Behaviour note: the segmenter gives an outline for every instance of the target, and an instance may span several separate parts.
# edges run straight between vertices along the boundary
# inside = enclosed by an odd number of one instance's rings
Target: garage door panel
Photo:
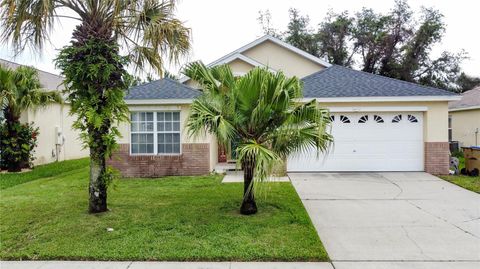
[[[335,141],[329,153],[318,158],[314,149],[303,155],[292,155],[287,162],[287,171],[423,171],[423,121],[421,113],[381,113],[333,113],[335,120],[332,124],[332,133]],[[350,123],[345,123],[340,121],[341,116],[349,118]],[[372,120],[379,117],[384,121],[380,123]],[[362,116],[364,123],[358,123]],[[395,117],[398,122],[391,122]],[[368,121],[364,116],[368,114]]]

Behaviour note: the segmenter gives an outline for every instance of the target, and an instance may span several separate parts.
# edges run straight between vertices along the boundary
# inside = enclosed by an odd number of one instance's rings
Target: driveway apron
[[[303,202],[336,269],[360,268],[480,268],[480,195],[464,189],[426,173],[418,172],[392,172],[390,173],[290,173],[289,177]]]

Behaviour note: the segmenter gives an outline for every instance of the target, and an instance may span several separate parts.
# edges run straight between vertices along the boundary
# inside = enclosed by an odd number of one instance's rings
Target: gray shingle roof
[[[129,100],[136,99],[191,99],[195,98],[200,95],[201,92],[195,89],[189,87],[175,80],[168,78],[165,78],[158,80],[147,83],[130,88],[128,93],[125,98]]]
[[[349,68],[333,65],[332,66],[303,78],[304,86],[304,97],[309,98],[349,97],[387,97],[391,96],[395,97],[404,96],[453,96],[457,94],[451,92],[431,87],[424,86],[416,84],[369,73],[358,71]]]
[[[479,107],[480,105],[480,86],[477,86],[471,90],[467,91],[462,94],[462,98],[461,100],[449,102],[449,109],[467,109],[471,107]]]
[[[63,82],[64,78],[61,76],[44,71],[35,68],[37,71],[40,82],[42,86],[43,87],[49,90],[60,90],[58,91],[64,90]],[[0,59],[0,65],[5,66],[12,69],[16,69],[21,66],[28,66],[9,61],[8,60]]]

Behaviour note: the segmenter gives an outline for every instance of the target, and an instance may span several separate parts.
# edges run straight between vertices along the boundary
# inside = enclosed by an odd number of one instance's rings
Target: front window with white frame
[[[158,154],[171,155],[180,154],[180,111],[163,111],[161,112],[131,112],[131,154]]]

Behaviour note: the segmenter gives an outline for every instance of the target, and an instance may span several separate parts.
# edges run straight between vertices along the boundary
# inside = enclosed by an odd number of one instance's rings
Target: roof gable
[[[289,44],[281,40],[276,38],[269,35],[264,35],[264,36],[255,40],[228,54],[209,64],[210,65],[215,65],[219,64],[223,62],[227,59],[236,54],[241,54],[265,42],[269,41],[273,43],[291,51],[303,57],[321,65],[328,68],[331,64],[319,58],[308,53]]]
[[[371,97],[400,97],[423,96],[458,96],[455,93],[435,88],[373,74],[352,69],[336,65],[332,66],[323,70],[303,78],[304,86],[304,98],[311,98]]]
[[[247,55],[251,51],[265,43],[272,43],[281,48],[287,50],[293,54],[298,55],[298,56],[307,60],[310,62],[320,66],[319,69],[331,66],[329,63],[300,49],[297,48],[281,40],[276,38],[269,35],[265,35],[247,44],[236,50],[231,52],[207,65],[209,67],[218,65],[223,64],[227,64],[237,59],[242,60],[254,66],[262,67],[266,67],[273,71],[277,71],[275,67],[270,66],[269,63],[256,59]],[[180,80],[181,84],[189,80],[188,76],[183,76]],[[287,65],[292,63],[283,63]]]

